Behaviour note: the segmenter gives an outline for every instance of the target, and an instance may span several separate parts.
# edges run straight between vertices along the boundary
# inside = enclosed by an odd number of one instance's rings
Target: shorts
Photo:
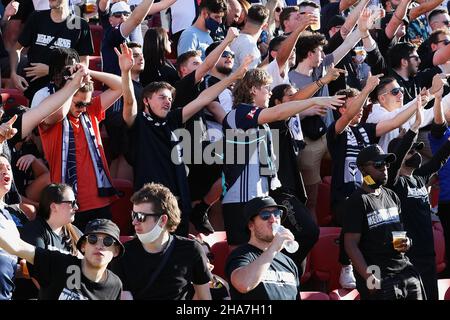
[[[317,140],[312,140],[306,137],[304,137],[306,144],[305,148],[299,153],[298,160],[299,168],[303,176],[304,184],[308,186],[317,184],[321,182],[321,177],[320,172],[322,159],[328,151],[327,146],[326,135],[324,135]]]
[[[228,244],[233,246],[240,245],[244,244],[248,242],[250,238],[250,232],[247,228],[247,224],[244,215],[244,211],[245,203],[226,203],[222,205],[222,209],[225,231],[226,231],[227,239]]]

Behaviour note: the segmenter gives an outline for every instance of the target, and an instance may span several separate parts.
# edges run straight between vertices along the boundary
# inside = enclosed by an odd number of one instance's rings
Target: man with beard
[[[246,204],[244,213],[247,224],[247,230],[250,234],[250,239],[247,244],[242,245],[233,251],[228,258],[226,265],[226,274],[230,282],[230,292],[232,300],[299,300],[300,284],[298,270],[293,260],[280,251],[287,242],[295,239],[289,229],[283,228],[274,235],[273,230],[273,225],[280,225],[282,219],[286,214],[287,208],[277,204],[273,198],[267,196],[254,198]]]
[[[388,178],[387,168],[396,158],[394,154],[385,154],[379,146],[375,144],[367,147],[359,152],[356,163],[364,178],[364,184],[350,196],[346,203],[347,210],[344,219],[344,245],[355,269],[356,287],[361,296],[361,300],[395,300],[399,299],[420,300],[424,298],[420,276],[404,253],[410,249],[411,241],[406,237],[402,239],[398,246],[394,250],[392,231],[404,231],[400,216],[401,212],[401,203],[397,195],[391,190],[384,187]]]
[[[422,165],[422,158],[419,152],[423,147],[423,143],[414,143],[421,119],[419,115],[415,123],[403,138],[396,138],[390,142],[388,150],[395,153],[398,158],[389,168],[389,176],[387,187],[391,188],[399,196],[402,206],[402,221],[407,232],[414,244],[407,256],[418,270],[423,281],[428,300],[438,300],[438,291],[432,223],[432,214],[427,185],[431,177],[445,165],[450,154],[450,138],[439,148],[430,161]],[[442,99],[443,86],[436,92],[434,106],[436,120],[433,125],[438,128],[442,126],[443,116],[441,103]]]
[[[160,184],[151,183],[145,185],[130,198],[133,205],[131,216],[137,237],[125,244],[126,249],[123,257],[112,266],[113,272],[119,276],[123,284],[122,300],[181,300],[192,299],[193,290],[199,300],[211,300],[209,285],[212,276],[208,268],[206,255],[198,242],[172,234],[177,228],[181,221],[180,212],[176,199],[169,189]]]

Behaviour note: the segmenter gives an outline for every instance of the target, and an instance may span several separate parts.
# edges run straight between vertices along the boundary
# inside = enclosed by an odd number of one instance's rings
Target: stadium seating
[[[112,221],[116,223],[121,231],[121,235],[127,236],[133,234],[133,230],[131,222],[131,218],[130,214],[132,209],[132,203],[130,202],[130,198],[133,193],[133,185],[130,181],[123,179],[113,179],[113,185],[119,193],[119,199],[111,205]]]
[[[98,71],[102,71],[102,58],[99,56],[90,56],[89,59],[89,69],[91,70]],[[100,82],[96,80],[94,80],[94,90],[102,90],[102,88],[103,84]]]
[[[93,55],[96,56],[100,56],[101,54],[101,45],[103,37],[103,29],[101,25],[97,25],[89,24],[91,32],[93,45],[94,47],[94,51]]]
[[[324,177],[323,181],[319,185],[318,190],[318,194],[316,208],[316,213],[319,226],[323,227],[331,225],[332,220],[332,216],[330,204],[331,180],[331,176],[330,178]]]
[[[119,239],[122,244],[123,244],[133,239],[135,237],[133,236],[120,236],[120,239]]]
[[[439,279],[438,281],[439,299],[440,300],[450,300],[450,279]]]
[[[213,273],[225,279],[226,279],[225,274],[225,264],[227,259],[230,252],[230,249],[228,244],[227,241],[220,241],[211,246],[211,252],[214,256],[214,258],[211,262],[214,266]]]
[[[436,263],[437,273],[441,273],[446,268],[445,249],[445,240],[443,231],[442,226],[440,222],[434,222],[433,225],[433,230],[434,244],[436,256],[435,255]]]
[[[210,248],[211,247],[216,243],[221,241],[225,241],[227,239],[225,231],[215,231],[215,232],[207,236],[201,233],[199,235],[201,239],[205,242],[209,244]]]
[[[16,89],[1,89],[0,93],[1,95],[1,99],[4,111],[10,108],[18,105],[22,105],[26,107],[30,106],[29,105],[29,100],[24,96],[22,92]]]
[[[342,288],[340,289],[336,289],[330,292],[329,294],[330,300],[360,300],[360,296],[358,291],[355,289],[346,289]]]
[[[330,300],[330,298],[326,293],[313,291],[312,292],[306,291],[300,293],[301,300]]]

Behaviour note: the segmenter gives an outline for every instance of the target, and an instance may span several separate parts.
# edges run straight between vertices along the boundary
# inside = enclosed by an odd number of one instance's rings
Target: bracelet
[[[320,81],[322,80],[319,79],[315,81],[316,85],[320,88],[321,88],[325,85]]]
[[[361,38],[361,40],[368,38],[370,35],[371,34],[367,35],[366,36]]]
[[[403,21],[403,19],[400,19],[394,12],[393,16],[400,21]]]

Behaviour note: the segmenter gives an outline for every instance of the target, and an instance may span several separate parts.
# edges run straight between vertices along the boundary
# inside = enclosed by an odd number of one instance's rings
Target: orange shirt
[[[68,114],[68,118],[72,126],[74,134],[76,151],[76,165],[78,188],[77,200],[79,204],[79,211],[85,211],[104,207],[112,203],[118,196],[104,197],[98,197],[97,183],[86,137],[79,118],[76,118]],[[61,121],[44,130],[40,125],[39,129],[45,156],[49,164],[50,168],[51,182],[56,183],[61,183],[62,153],[62,144],[63,122]],[[103,148],[99,127],[99,122],[104,119],[105,114],[102,110],[100,96],[92,98],[92,104],[87,108],[87,112],[93,127],[104,167],[109,178],[110,178],[109,170]]]

